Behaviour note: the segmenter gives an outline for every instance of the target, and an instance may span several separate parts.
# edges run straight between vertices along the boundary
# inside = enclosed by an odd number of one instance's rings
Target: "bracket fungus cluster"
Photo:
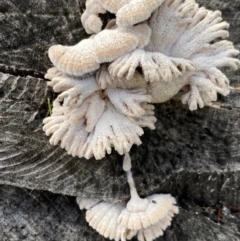
[[[211,106],[212,102],[217,100],[217,94],[228,95],[230,88],[228,79],[221,69],[226,68],[236,70],[240,65],[240,61],[234,57],[239,53],[230,41],[225,40],[229,35],[227,29],[229,25],[223,21],[219,11],[211,11],[201,7],[193,0],[86,0],[86,9],[81,18],[83,26],[90,37],[81,41],[74,46],[56,45],[49,48],[49,58],[55,67],[49,69],[45,77],[50,80],[48,84],[59,94],[53,104],[53,114],[43,120],[45,135],[52,135],[49,142],[54,145],[61,142],[61,146],[72,156],[101,159],[114,148],[121,155],[125,154],[124,169],[126,171],[131,194],[131,199],[126,203],[112,204],[102,201],[86,199],[78,199],[81,209],[87,209],[86,217],[89,224],[101,234],[111,239],[123,241],[137,235],[138,239],[150,241],[163,234],[164,230],[170,225],[172,217],[179,212],[174,198],[169,195],[156,194],[142,199],[138,196],[131,173],[131,166],[129,152],[133,144],[141,145],[140,137],[143,133],[143,126],[154,130],[156,121],[153,103],[162,103],[169,100],[181,91],[183,104],[188,104],[190,110]],[[114,13],[116,18],[109,21],[104,29],[99,14]]]

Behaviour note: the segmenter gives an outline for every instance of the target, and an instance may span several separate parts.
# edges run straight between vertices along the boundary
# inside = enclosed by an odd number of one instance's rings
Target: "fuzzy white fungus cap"
[[[106,92],[110,100],[119,112],[121,112],[127,116],[134,117],[140,117],[144,115],[145,114],[145,110],[143,106],[141,106],[142,103],[147,102],[151,102],[151,96],[147,94],[147,90],[145,89],[135,89],[131,90],[112,88],[107,88]]]
[[[99,26],[102,26],[100,20],[98,16],[99,13],[104,13],[107,11],[116,14],[117,24],[119,26],[132,26],[136,24],[144,21],[148,19],[154,10],[158,8],[165,0],[117,0],[119,1],[113,0],[87,0],[86,5],[86,9],[83,14],[81,19],[85,30],[89,33],[97,33],[99,30]],[[96,27],[93,27],[95,23]]]
[[[101,13],[102,14],[106,13],[106,9],[103,8],[103,7],[98,1],[94,0],[87,0],[86,3],[86,8],[84,12],[81,16],[81,21],[84,28],[88,34],[91,34],[100,32],[102,28],[103,23],[102,22],[98,15],[99,14]]]
[[[123,89],[118,87],[102,90],[98,84],[94,75],[85,75],[81,77],[76,77],[64,74],[59,71],[55,68],[51,68],[45,76],[52,79],[47,84],[52,87],[55,92],[61,92],[54,102],[52,116],[45,118],[43,122],[44,124],[43,129],[47,135],[52,135],[50,139],[50,144],[57,145],[61,141],[61,147],[66,149],[70,155],[75,156],[89,158],[93,156],[97,159],[102,159],[106,153],[110,154],[113,147],[120,155],[129,151],[133,144],[141,145],[140,137],[143,133],[143,127],[155,128],[154,124],[156,121],[153,111],[154,107],[146,102],[151,102],[151,98],[145,89]]]
[[[134,123],[124,115],[118,112],[109,101],[106,109],[100,118],[94,130],[90,133],[82,150],[84,157],[89,158],[94,155],[95,159],[100,159],[104,157],[106,153],[111,154],[111,149],[114,145],[114,149],[120,154],[123,155],[124,153],[129,151],[133,144],[141,145],[141,141],[139,137],[143,134],[142,128],[138,125]]]
[[[125,155],[123,163],[123,167],[127,174],[128,183],[130,188],[131,197],[127,204],[125,209],[121,213],[118,218],[118,223],[122,226],[128,229],[137,231],[139,230],[146,229],[165,219],[171,220],[174,215],[178,213],[178,209],[176,205],[175,207],[176,202],[174,198],[170,195],[158,194],[151,195],[146,198],[140,198],[137,192],[135,185],[130,168],[131,168],[131,159],[129,153],[125,153]]]
[[[125,5],[120,9],[118,11],[116,14],[117,25],[122,26],[131,26],[146,20],[151,16],[152,12],[160,6],[165,0],[130,0],[129,3]]]
[[[160,236],[162,236],[166,228],[170,226],[173,216],[178,213],[178,209],[175,205],[175,199],[169,195],[162,195],[164,194],[156,195],[157,194],[147,197],[150,202],[156,202],[157,205],[165,205],[169,207],[172,203],[172,209],[159,221],[152,225],[146,225],[147,221],[139,217],[135,219],[136,223],[135,225],[135,229],[131,229],[127,226],[122,226],[118,219],[124,215],[125,215],[126,206],[125,202],[113,204],[107,202],[96,200],[86,199],[77,197],[79,204],[82,209],[86,209],[86,219],[90,226],[103,236],[111,240],[120,241],[125,241],[131,239],[136,236],[139,241],[151,241]],[[144,224],[148,228],[143,228]],[[167,200],[170,202],[166,205]],[[161,216],[159,212],[158,216]],[[151,217],[150,220],[154,220]],[[146,219],[149,220],[149,218]]]
[[[121,8],[125,5],[129,3],[132,0],[121,0],[117,1],[113,0],[94,0],[97,1],[108,11],[112,13],[115,13],[116,14],[120,8]]]
[[[77,201],[81,209],[85,208],[87,210],[86,215],[86,219],[89,224],[93,228],[106,238],[113,239],[116,241],[126,241],[126,239],[130,239],[137,234],[138,241],[151,241],[156,238],[163,235],[164,230],[170,225],[174,215],[178,214],[179,211],[174,198],[169,194],[156,194],[149,196],[144,199],[140,198],[137,193],[131,171],[131,159],[129,154],[127,151],[124,157],[123,166],[123,170],[126,171],[131,194],[131,198],[128,202],[124,202],[113,204],[103,201],[94,200],[78,197]]]
[[[51,61],[57,69],[66,74],[77,76],[80,76],[89,73],[98,69],[101,63],[110,62],[119,57],[133,50],[138,47],[142,48],[148,44],[151,33],[151,31],[148,25],[143,23],[132,27],[119,27],[112,29],[106,29],[97,34],[91,38],[83,40],[77,44],[73,46],[69,46],[55,45],[49,48],[48,54]]]
[[[57,145],[61,140],[61,147],[66,149],[72,156],[84,157],[88,159],[94,156],[96,160],[104,157],[106,153],[110,154],[113,147],[120,155],[129,150],[133,144],[141,144],[140,136],[143,134],[143,130],[138,123],[135,123],[119,112],[109,102],[105,107],[105,103],[96,93],[87,98],[80,107],[72,110],[67,107],[61,106],[58,100],[54,102],[53,112],[52,116],[45,118],[43,122],[44,124],[43,130],[46,132],[46,135],[52,135],[50,139],[50,144]]]
[[[158,223],[163,220],[168,220],[171,222],[172,217],[176,214],[178,214],[178,209],[176,205],[175,207],[176,201],[172,196],[168,194],[155,194],[144,199],[138,201],[134,201],[134,204],[131,203],[132,207],[127,206],[121,213],[118,219],[119,224],[122,226],[132,230],[138,230],[145,229],[154,225]],[[165,230],[163,225],[162,230]]]
[[[124,55],[125,56],[120,57],[112,63],[110,64],[109,69],[110,74],[115,77],[115,76],[119,78],[126,77],[127,80],[131,80],[133,77],[137,68],[137,67],[141,66],[142,68],[145,80],[150,82],[159,81],[170,81],[175,78],[180,76],[186,71],[191,71],[195,70],[193,63],[190,61],[179,58],[170,58],[161,53],[153,52],[147,52],[141,49],[137,49],[132,52]]]
[[[223,68],[228,68],[235,71],[240,65],[240,61],[234,57],[240,53],[235,49],[232,43],[226,40],[220,40],[226,38],[230,35],[227,30],[229,24],[223,21],[219,11],[211,11],[199,6],[194,0],[187,0],[184,2],[180,0],[166,0],[152,15],[149,19],[149,25],[152,30],[152,34],[148,45],[142,49],[137,49],[122,56],[113,61],[108,68],[112,77],[120,78],[124,77],[129,80],[133,77],[137,67],[141,67],[144,77],[150,84],[146,87],[151,95],[153,103],[162,103],[170,99],[186,86],[190,87],[188,92],[182,98],[182,102],[189,105],[190,110],[212,105],[212,101],[216,101],[216,94],[219,93],[223,95],[229,94],[229,81],[226,76],[221,70]],[[165,83],[165,81],[169,82],[173,81],[173,83]]]
[[[130,239],[137,234],[137,232],[132,230],[127,230],[120,225],[118,224],[117,219],[121,212],[124,208],[124,204],[113,204],[106,202],[102,201],[94,206],[90,209],[87,210],[86,215],[86,219],[90,226],[93,228],[103,236],[110,239],[111,240],[120,241],[118,240],[125,241],[127,240],[125,239]]]

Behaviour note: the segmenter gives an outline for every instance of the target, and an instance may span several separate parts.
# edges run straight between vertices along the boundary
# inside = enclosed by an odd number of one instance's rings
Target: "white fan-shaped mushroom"
[[[169,195],[159,194],[152,197],[150,196],[144,199],[139,198],[136,194],[134,194],[131,189],[131,199],[128,203],[126,208],[121,213],[118,219],[120,225],[127,228],[131,230],[138,230],[145,229],[157,223],[162,220],[163,220],[167,217],[171,218],[173,214],[177,214],[176,211],[175,200]]]
[[[53,87],[54,91],[57,92],[63,92],[57,97],[60,102],[64,100],[65,104],[69,106],[70,102],[75,98],[76,102],[76,106],[80,106],[85,99],[100,89],[95,80],[95,77],[90,77],[82,79],[78,79],[71,77],[63,75],[58,77],[53,78],[52,82],[54,86]]]
[[[116,108],[116,109],[124,114],[124,115],[132,117],[140,117],[144,115],[145,111],[141,105],[142,103],[147,102],[151,102],[151,96],[147,94],[147,90],[145,89],[135,89],[131,90],[115,88],[107,88],[106,92],[111,102]]]
[[[194,70],[194,64],[187,60],[179,58],[170,58],[161,53],[153,52],[155,53],[145,51],[140,49],[136,49],[131,53],[126,54],[119,58],[109,65],[109,70],[112,76],[122,77],[126,76],[126,79],[131,80],[135,73],[137,67],[141,66],[146,81],[152,82],[161,80],[165,81],[169,81],[176,77],[181,76],[185,71]]]
[[[53,67],[48,69],[46,74],[45,74],[44,78],[51,80],[55,77],[62,76],[63,74],[63,73],[59,71],[56,67]],[[47,84],[49,85],[47,86],[51,86],[54,87],[50,84],[52,83],[50,80]]]
[[[178,213],[178,207],[174,205],[177,203],[172,196],[168,194],[155,194],[142,199],[138,196],[132,176],[131,169],[131,159],[129,153],[126,151],[123,162],[123,170],[126,171],[131,194],[131,198],[128,203],[124,202],[113,204],[102,201],[94,200],[83,198],[76,198],[81,210],[82,208],[87,209],[86,215],[86,219],[93,228],[106,238],[113,239],[116,241],[126,241],[126,239],[130,239],[134,236],[137,235],[139,241],[151,241],[163,234],[163,231],[169,226],[174,215]]]
[[[98,1],[94,0],[87,0],[86,3],[86,9],[82,15],[81,16],[81,21],[83,25],[83,26],[88,34],[91,34],[100,32],[103,24],[101,20],[98,15],[99,14],[101,13],[102,14],[106,13],[106,9],[103,8],[103,7]]]
[[[196,85],[194,84],[191,85],[191,90],[182,96],[182,103],[184,104],[188,104],[190,110],[196,110],[199,106],[199,108],[203,108],[204,107],[204,103],[201,97],[198,89]]]
[[[43,122],[44,124],[43,129],[46,133],[46,135],[48,135],[52,134],[52,135],[49,141],[51,145],[56,145],[60,140],[61,142],[61,147],[66,149],[71,156],[76,156],[76,155],[80,156],[81,150],[83,146],[86,141],[88,134],[87,130],[86,132],[86,127],[84,119],[79,120],[76,124],[72,124],[69,122],[68,115],[69,112],[66,113],[66,111],[62,112],[59,111],[58,115],[54,114],[56,113],[56,106],[54,106],[53,111],[53,115],[44,119]],[[61,106],[58,108],[60,108],[64,109],[65,108]],[[56,99],[55,102],[57,102]]]
[[[140,137],[143,133],[142,127],[155,128],[154,124],[156,121],[153,110],[153,106],[145,102],[151,102],[151,97],[146,94],[146,90],[136,89],[131,90],[118,88],[118,87],[101,90],[94,77],[90,75],[86,75],[79,78],[63,74],[51,79],[50,84],[56,92],[62,92],[54,103],[63,111],[56,116],[48,117],[52,120],[47,123],[45,119],[43,128],[47,135],[53,134],[49,142],[55,145],[61,140],[61,147],[66,149],[70,155],[89,158],[93,156],[97,159],[103,158],[106,152],[111,154],[111,148],[114,148],[121,154],[129,150],[133,144],[141,145]],[[137,79],[135,84],[126,85],[132,87],[139,84]],[[56,112],[55,106],[52,111]],[[49,71],[56,71],[56,68]]]
[[[151,241],[159,237],[160,236],[162,236],[166,228],[171,225],[171,220],[169,216],[166,217],[166,218],[151,226],[145,229],[142,229],[138,231],[137,236],[138,240],[141,241]]]
[[[145,103],[141,105],[144,110],[145,110],[145,114],[140,117],[141,118],[136,118],[134,117],[130,118],[132,121],[142,127],[147,127],[152,130],[156,129],[155,128],[155,123],[157,120],[157,119],[154,115],[154,106],[149,104],[145,104]]]
[[[118,240],[124,241],[127,239],[131,239],[138,232],[129,230],[126,234],[126,230],[118,224],[117,219],[117,218],[121,212],[124,208],[124,205],[120,203],[118,204],[111,204],[103,201],[95,205],[90,209],[87,210],[86,215],[86,219],[91,227],[92,227],[102,235],[106,238],[109,238],[110,240],[114,239],[116,241],[120,241]]]
[[[142,127],[155,128],[154,124],[156,120],[151,105],[147,102],[160,103],[169,100],[185,86],[190,86],[190,91],[182,95],[182,102],[189,105],[190,111],[210,104],[217,99],[217,93],[224,95],[229,94],[229,81],[219,68],[226,67],[236,70],[240,63],[238,59],[232,58],[239,53],[228,40],[217,41],[219,37],[225,38],[229,35],[226,30],[228,24],[223,22],[218,11],[213,12],[199,7],[194,0],[167,0],[153,13],[148,22],[153,31],[152,35],[147,23],[131,27],[113,27],[114,22],[109,24],[109,28],[87,40],[84,40],[72,47],[54,46],[49,50],[49,56],[57,68],[51,68],[45,76],[51,80],[48,85],[53,87],[55,92],[61,92],[57,100],[63,103],[62,109],[53,107],[55,113],[64,110],[57,121],[55,114],[44,126],[47,135],[53,134],[49,142],[55,144],[61,141],[61,146],[67,149],[70,154],[88,157],[95,156],[98,160],[105,156],[105,152],[110,153],[113,147],[121,154],[129,151],[132,145],[141,143],[139,136],[143,134]],[[118,5],[119,9],[124,9],[128,6],[134,13],[134,7],[137,0],[116,2],[99,0],[95,7],[90,10],[91,5],[97,1],[89,0],[89,11],[97,12],[112,5]],[[84,75],[80,78],[69,75],[81,75],[100,67],[97,74]],[[151,83],[146,83],[135,70],[138,66],[142,68],[145,79]],[[74,134],[78,129],[82,136],[79,147],[76,143],[81,138]],[[105,64],[99,67],[102,62],[114,61],[107,69]],[[151,1],[149,8],[155,4],[162,4],[158,1]],[[166,81],[155,81],[160,79]],[[145,46],[145,50],[140,48]]]
[[[101,86],[102,89],[106,89],[107,87],[112,88],[114,87],[124,89],[133,89],[137,88],[138,89],[142,88],[146,88],[146,80],[145,80],[143,75],[136,71],[133,76],[133,77],[130,81],[125,77],[120,77],[111,75],[109,71],[108,65],[101,65],[96,75],[96,79],[97,83]]]
[[[86,39],[81,41],[81,42],[74,46],[69,46],[55,45],[49,48],[48,55],[52,63],[62,72],[66,74],[77,76],[80,76],[95,70],[99,68],[99,64],[96,60],[96,56],[94,50],[95,48],[94,41],[91,37],[91,39]]]
[[[118,0],[120,1],[112,0],[98,0],[96,1],[100,2],[103,7],[107,10],[112,13],[115,13],[116,14],[118,10],[124,6],[124,5],[128,4],[131,0]]]
[[[84,118],[84,122],[86,123],[86,131],[89,132],[93,131],[94,128],[105,109],[105,101],[100,98],[99,93],[95,93],[86,99],[80,107],[76,108],[72,108],[71,112],[68,114],[69,120],[71,124],[76,124],[80,119]]]
[[[80,76],[98,69],[101,63],[106,62],[110,62],[118,57],[122,56],[124,54],[133,50],[137,47],[143,47],[147,45],[150,37],[151,31],[147,24],[141,24],[136,26],[124,28],[119,27],[114,29],[106,29],[97,34],[92,38],[87,39],[83,40],[79,43],[74,46],[68,46],[56,45],[49,48],[49,57],[53,64],[63,73],[76,76]],[[116,39],[119,42],[116,45]]]
[[[116,15],[117,17],[117,24],[120,26],[131,26],[135,24],[139,23],[148,19],[154,10],[158,8],[165,0],[131,0],[128,4],[124,5],[121,9],[119,9]]]
[[[61,147],[66,149],[71,156],[77,156],[82,157],[82,149],[86,142],[89,135],[94,129],[105,109],[105,101],[100,98],[99,93],[94,93],[89,97],[85,99],[80,107],[75,105],[76,101],[72,100],[74,104],[70,103],[70,105],[66,107],[64,99],[63,106],[58,104],[58,108],[63,110],[57,114],[59,115],[54,114],[50,117],[45,118],[43,122],[45,124],[43,128],[47,135],[53,134],[50,140],[50,144],[56,145],[61,140]],[[55,113],[56,106],[53,109],[53,113]],[[56,99],[54,103],[60,103]]]
[[[137,231],[139,230],[146,229],[154,225],[163,220],[168,219],[170,222],[174,215],[178,213],[178,209],[176,205],[175,207],[176,202],[174,198],[170,195],[159,194],[155,194],[144,199],[140,198],[137,192],[130,168],[131,168],[131,159],[128,153],[125,153],[123,168],[126,170],[128,182],[130,188],[131,198],[127,204],[126,208],[122,211],[118,218],[118,223],[122,226],[128,229]]]
[[[190,110],[196,110],[198,106],[202,108],[206,105],[208,106],[212,104],[212,101],[216,101],[217,99],[217,93],[219,93],[225,96],[229,94],[229,90],[228,86],[225,85],[225,89],[224,87],[222,88],[218,86],[214,83],[210,81],[204,76],[199,75],[199,76],[196,75],[191,77],[190,88],[191,88],[189,92],[188,92],[182,96],[182,103],[184,104],[188,104]]]
[[[112,239],[116,241],[126,241],[126,239],[130,239],[137,234],[138,241],[151,241],[156,238],[162,235],[166,228],[171,225],[171,221],[173,216],[178,213],[178,208],[174,205],[176,200],[169,195],[153,195],[148,197],[147,197],[150,201],[159,202],[163,201],[161,205],[165,205],[169,207],[172,205],[172,208],[166,216],[166,217],[162,219],[153,225],[151,225],[146,228],[141,228],[141,225],[138,224],[141,223],[141,219],[136,219],[136,225],[135,223],[136,230],[130,229],[127,227],[121,225],[118,220],[122,213],[126,208],[126,204],[125,202],[114,204],[102,201],[92,199],[88,199],[84,198],[82,199],[78,197],[77,199],[80,209],[86,209],[86,219],[90,226],[106,238]],[[168,202],[168,204],[165,203]],[[139,229],[136,228],[139,227]]]
[[[226,38],[229,34],[227,29],[229,25],[225,22],[222,22],[221,13],[218,11],[211,11],[204,8],[199,8],[198,4],[193,0],[187,0],[184,2],[181,0],[166,0],[152,15],[149,19],[149,25],[152,29],[152,35],[149,43],[143,50],[137,49],[118,58],[109,65],[109,70],[112,77],[116,76],[119,78],[124,77],[131,81],[137,67],[141,67],[145,80],[151,82],[145,87],[152,96],[152,103],[161,103],[170,99],[175,95],[186,85],[191,85],[191,91],[183,97],[183,103],[188,102],[191,110],[211,104],[211,102],[215,100],[216,92],[225,95],[229,93],[229,82],[226,76],[219,69],[227,67],[235,71],[240,65],[240,61],[234,57],[240,52],[233,47],[231,42],[224,40],[219,40],[219,38]],[[196,87],[191,83],[193,76],[202,77],[203,82]],[[156,82],[156,80],[163,80],[167,81],[172,80],[173,84],[166,84],[161,81]]]
[[[117,22],[118,26],[133,26],[133,25],[144,21],[148,19],[153,11],[161,5],[165,0],[121,0],[117,1],[111,0],[98,0],[99,3],[107,10],[117,15]]]
[[[139,137],[143,134],[143,130],[139,125],[134,123],[124,115],[120,113],[114,108],[110,102],[108,102],[107,107],[105,111],[100,118],[93,132],[92,131],[87,140],[82,151],[82,155],[88,159],[94,155],[95,159],[100,159],[104,157],[106,151],[109,155],[111,152],[111,147],[114,147],[117,152],[121,154],[128,152],[133,144],[137,144],[138,145],[142,143]]]
[[[97,72],[96,76],[96,80],[98,84],[101,88],[101,89],[105,89],[109,86],[115,86],[119,80],[116,78],[112,78],[112,77],[109,72],[108,70],[108,66],[105,64],[101,65],[101,66]]]

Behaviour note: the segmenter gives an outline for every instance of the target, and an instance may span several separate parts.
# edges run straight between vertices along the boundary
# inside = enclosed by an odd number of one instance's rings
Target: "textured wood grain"
[[[73,158],[59,147],[53,147],[48,143],[48,139],[42,130],[42,120],[48,113],[48,109],[46,104],[47,92],[46,82],[44,80],[31,77],[24,78],[1,74],[0,79],[0,91],[2,95],[0,100],[1,106],[0,118],[1,122],[0,133],[0,182],[2,183],[37,189],[44,189],[71,195],[91,195],[101,198],[106,194],[106,198],[120,199],[123,192],[123,186],[119,185],[120,191],[116,188],[120,183],[118,179],[119,175],[123,174],[118,159],[112,157],[103,161],[89,160]],[[108,188],[110,192],[105,192]]]
[[[74,44],[83,38],[87,36],[81,24],[80,18],[84,5],[85,0],[53,0],[49,1],[43,0],[37,1],[39,0],[0,0],[0,24],[1,28],[0,35],[0,71],[7,73],[13,73],[17,75],[26,75],[43,76],[50,63],[47,56],[47,51],[50,46],[57,43],[68,45]]]
[[[72,158],[61,148],[50,146],[47,138],[42,130],[42,119],[48,115],[47,98],[54,99],[52,91],[47,88],[43,75],[51,65],[46,55],[48,47],[57,43],[72,45],[87,36],[80,23],[80,17],[84,1],[70,0],[54,0],[50,1],[38,0],[1,0],[0,5],[0,93],[0,183],[36,190],[47,190],[61,195],[38,191],[29,191],[8,186],[2,186],[0,190],[0,240],[60,240],[62,236],[65,240],[105,240],[87,226],[82,212],[77,209],[74,199],[70,197],[65,197],[61,194],[99,198],[114,202],[129,198],[129,192],[124,173],[121,169],[122,157],[114,153],[101,161]],[[207,108],[191,112],[176,99],[168,103],[156,106],[157,125],[154,131],[146,130],[142,138],[143,144],[132,149],[131,154],[133,161],[133,173],[138,190],[142,196],[157,192],[170,193],[177,198],[182,212],[161,240],[174,241],[239,240],[239,218],[228,216],[220,226],[215,223],[216,217],[208,219],[204,216],[202,206],[215,207],[220,199],[225,205],[240,207],[240,91],[240,71],[229,75],[232,84],[235,88],[228,97],[219,97],[218,108]],[[230,38],[240,50],[240,0],[198,0],[199,3],[209,8],[222,10],[224,19],[231,23]],[[51,215],[46,219],[48,211]],[[63,225],[60,220],[65,220]]]
[[[89,227],[84,217],[84,212],[80,211],[74,198],[61,195],[52,194],[48,192],[32,191],[9,186],[0,186],[0,241],[44,241],[48,240],[55,241],[61,240],[68,241],[87,241],[91,240],[98,241],[106,240]],[[188,210],[181,209],[179,215],[174,219],[173,224],[158,241],[186,241],[190,240],[205,241],[219,240],[224,241],[238,241],[240,237],[238,230],[240,223],[239,219],[232,215],[225,215],[220,226],[210,219],[207,212],[203,213],[200,208],[195,206]],[[188,230],[191,226],[191,232]]]

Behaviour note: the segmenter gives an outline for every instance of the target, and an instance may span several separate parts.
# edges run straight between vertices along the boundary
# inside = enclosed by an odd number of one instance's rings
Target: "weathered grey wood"
[[[47,56],[47,51],[50,46],[57,43],[68,45],[72,45],[76,43],[81,39],[87,36],[81,24],[80,17],[86,2],[83,0],[53,0],[49,1],[43,0],[37,1],[39,0],[0,0],[0,24],[1,28],[0,35],[0,71],[7,73],[12,73],[18,75],[25,75],[43,76],[47,69],[51,64]]]
[[[53,93],[47,87],[43,75],[51,65],[46,54],[49,46],[58,43],[70,45],[76,43],[86,35],[79,21],[84,1],[70,0],[39,1],[35,0],[1,0],[0,5],[0,72],[0,121],[0,184],[7,184],[36,190],[46,190],[61,194],[57,195],[46,192],[33,191],[40,206],[36,211],[34,207],[35,203],[29,196],[30,191],[3,185],[0,191],[0,240],[58,240],[63,237],[67,240],[105,240],[87,226],[82,212],[78,210],[73,199],[62,195],[93,197],[115,202],[129,197],[129,192],[125,176],[121,168],[122,157],[114,154],[101,161],[72,158],[59,148],[50,146],[42,130],[42,119],[48,115],[47,98],[54,99]],[[182,212],[175,220],[173,225],[161,240],[174,241],[217,240],[239,240],[239,218],[227,217],[220,226],[210,220],[216,220],[216,215],[209,220],[203,214],[202,206],[214,207],[219,199],[226,205],[240,207],[240,97],[239,91],[236,87],[228,98],[220,97],[216,105],[222,108],[206,108],[192,112],[176,100],[156,107],[157,125],[154,131],[146,130],[142,138],[143,144],[132,149],[131,154],[133,161],[133,172],[138,190],[142,196],[157,192],[169,192],[178,199]],[[240,49],[240,0],[199,0],[198,2],[209,8],[222,10],[224,19],[231,23],[230,34],[237,48]],[[39,233],[34,236],[34,231],[27,231],[25,238],[19,225],[28,223],[31,230],[40,225]],[[233,86],[240,87],[240,70],[229,76]],[[42,204],[49,208],[51,215],[49,219],[38,221],[47,216],[40,213]],[[17,215],[15,224],[10,214],[21,212],[23,208],[28,218],[21,219],[21,214]],[[59,224],[60,220],[66,220],[67,226]],[[54,223],[53,227],[47,229],[49,222]],[[62,207],[54,208],[55,202]],[[36,214],[37,218],[29,221]],[[6,229],[5,222],[11,229]],[[1,210],[9,211],[2,214]],[[16,207],[10,204],[16,202]]]
[[[18,241],[22,240],[29,241],[44,241],[48,240],[55,241],[61,240],[68,241],[87,241],[91,240],[98,241],[106,240],[95,232],[90,228],[84,218],[84,214],[77,206],[74,198],[61,195],[52,194],[48,192],[41,192],[36,190],[32,191],[9,186],[0,186],[0,241]],[[184,241],[188,240],[207,241],[217,240],[236,241],[240,240],[240,235],[237,230],[240,222],[235,216],[229,215],[224,217],[222,221],[222,225],[213,222],[206,216],[199,212],[196,207],[192,207],[191,210],[181,210],[180,214],[175,218],[173,224],[166,232],[163,237],[158,239],[158,241]]]

